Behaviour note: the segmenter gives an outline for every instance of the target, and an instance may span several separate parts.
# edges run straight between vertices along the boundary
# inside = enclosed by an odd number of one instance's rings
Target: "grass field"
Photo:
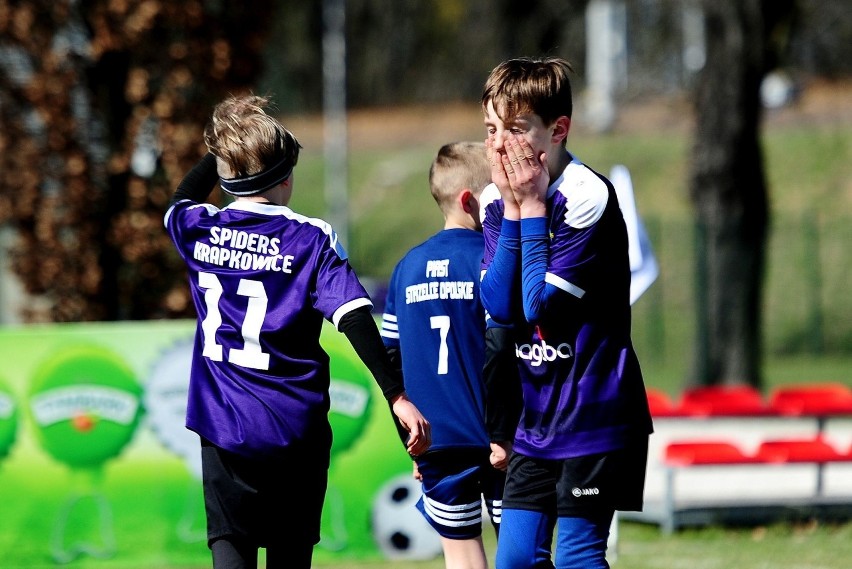
[[[847,569],[852,555],[852,525],[822,525],[811,523],[797,526],[783,525],[742,529],[716,528],[684,531],[671,536],[662,536],[655,527],[623,522],[620,526],[617,556],[610,565],[619,569]],[[443,569],[443,559],[427,561],[400,561],[336,563],[332,565],[315,564],[315,567],[332,567],[339,569]],[[485,543],[489,552],[494,550],[494,538],[489,536]]]

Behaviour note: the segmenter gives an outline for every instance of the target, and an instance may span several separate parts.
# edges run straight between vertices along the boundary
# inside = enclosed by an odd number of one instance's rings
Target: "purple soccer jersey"
[[[557,288],[548,301],[547,308],[534,323],[525,321],[522,305],[526,299],[520,294],[511,298],[516,353],[524,395],[524,407],[514,443],[515,452],[538,458],[559,459],[605,452],[624,447],[631,438],[648,435],[652,429],[640,367],[630,339],[629,268],[626,230],[614,190],[608,181],[575,158],[548,190],[547,236],[546,271],[542,285]],[[485,238],[484,279],[495,278],[487,272],[497,249],[503,215],[503,203],[494,184],[486,188],[481,197],[483,228]],[[519,256],[513,275],[520,283],[521,271]],[[483,281],[483,298],[487,308],[486,287]],[[529,290],[529,282],[524,282],[525,295]]]
[[[185,426],[222,448],[243,454],[268,454],[293,443],[331,444],[328,418],[329,361],[319,342],[323,318],[337,325],[341,317],[351,310],[372,303],[351,267],[333,229],[323,221],[302,216],[285,207],[239,200],[222,209],[189,201],[177,202],[164,217],[167,230],[187,265],[191,291],[199,320],[194,349]]]

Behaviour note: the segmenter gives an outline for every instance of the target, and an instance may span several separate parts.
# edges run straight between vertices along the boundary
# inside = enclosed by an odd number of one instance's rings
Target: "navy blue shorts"
[[[244,543],[259,547],[292,548],[296,549],[311,548],[320,540],[321,513],[327,486],[329,459],[329,449],[288,449],[274,458],[250,458],[226,451],[202,439],[202,465],[204,498],[207,517],[208,545],[220,537],[235,538]]]
[[[504,472],[496,469],[489,463],[490,449],[445,449],[428,452],[416,460],[422,479],[423,494],[416,505],[433,528],[443,537],[451,539],[471,539],[481,535],[482,531],[483,498],[492,524],[498,531],[502,508],[502,499],[505,476]]]
[[[588,517],[616,510],[627,511],[642,511],[648,448],[648,439],[646,437],[626,448],[610,452],[557,460],[534,458],[515,453],[510,457],[503,503],[504,508],[538,511],[550,515],[576,517]]]

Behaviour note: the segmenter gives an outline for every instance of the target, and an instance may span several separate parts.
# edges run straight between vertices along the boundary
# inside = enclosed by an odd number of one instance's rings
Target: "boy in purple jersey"
[[[329,224],[302,216],[288,208],[300,146],[294,136],[264,110],[269,101],[259,96],[230,97],[216,107],[204,134],[209,153],[190,171],[178,187],[165,217],[165,226],[186,264],[198,320],[190,380],[186,426],[201,437],[203,482],[208,532],[214,568],[257,567],[258,547],[267,548],[267,567],[310,568],[313,546],[319,541],[321,512],[326,489],[332,435],[327,415],[329,408],[329,361],[319,341],[324,317],[344,333],[376,379],[401,424],[410,432],[406,448],[413,456],[423,453],[430,445],[430,425],[408,399],[401,378],[387,356],[370,309],[372,305]],[[236,200],[222,209],[203,202],[217,183]]]
[[[573,111],[568,62],[557,58],[538,59],[520,58],[501,63],[489,74],[481,100],[487,133],[486,143],[494,183],[485,189],[481,197],[485,250],[481,288],[484,306],[496,322],[512,326],[516,361],[522,379],[523,407],[509,462],[497,556],[497,569],[555,567],[583,569],[607,568],[606,551],[608,533],[615,510],[638,510],[642,508],[648,440],[652,425],[640,368],[630,339],[629,268],[626,229],[612,184],[565,149]],[[555,555],[552,546],[554,527],[556,531]]]
[[[499,370],[486,364],[485,337],[485,315],[478,292],[483,248],[478,197],[492,177],[484,143],[460,142],[442,146],[428,172],[431,193],[445,218],[443,229],[406,253],[394,269],[389,284],[381,334],[392,361],[401,368],[407,393],[420,410],[429,417],[433,436],[431,450],[415,459],[414,476],[422,482],[423,494],[416,506],[440,536],[447,569],[485,569],[488,564],[482,541],[482,503],[484,499],[496,531],[499,524],[505,465],[489,463],[492,439],[504,446],[514,430],[501,423],[497,410],[489,409],[493,417],[486,426],[486,405],[483,372],[490,377]]]

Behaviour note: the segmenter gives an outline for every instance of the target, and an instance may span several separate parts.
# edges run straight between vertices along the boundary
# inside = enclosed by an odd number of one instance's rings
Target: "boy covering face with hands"
[[[491,460],[509,459],[497,556],[497,568],[554,567],[584,569],[608,567],[605,556],[608,533],[615,510],[641,510],[648,443],[652,425],[640,367],[630,339],[629,267],[626,229],[612,184],[565,148],[573,111],[568,62],[557,58],[518,58],[498,64],[487,79],[481,101],[488,135],[486,143],[493,183],[484,190],[481,199],[485,248],[481,288],[483,303],[493,321],[510,328],[523,396],[522,413],[511,448],[497,449]],[[556,546],[551,546],[556,528]]]

